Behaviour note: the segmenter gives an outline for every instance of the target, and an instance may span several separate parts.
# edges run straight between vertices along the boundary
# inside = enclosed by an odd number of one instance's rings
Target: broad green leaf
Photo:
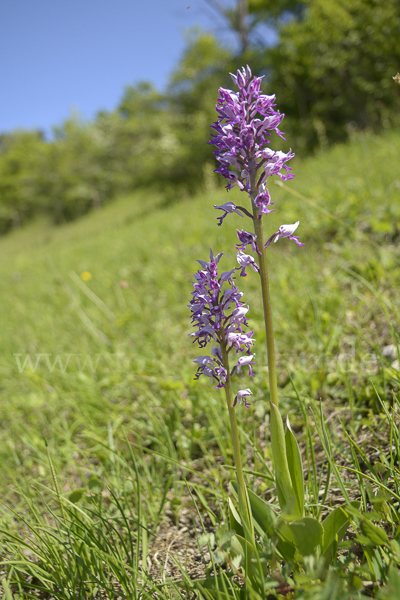
[[[269,537],[273,536],[275,532],[275,524],[278,518],[278,516],[269,504],[260,498],[250,490],[248,490],[248,494],[253,518],[260,527],[263,532]]]
[[[102,489],[102,485],[100,481],[96,476],[92,476],[89,480],[88,483],[88,487],[91,492],[95,494],[97,494],[101,493]]]
[[[296,554],[296,549],[295,540],[292,532],[289,525],[286,521],[282,519],[278,519],[276,523],[276,532],[278,539],[276,548],[285,560],[293,560]]]
[[[245,547],[250,554],[255,552],[255,550],[254,548],[245,538],[238,535],[235,535],[235,536],[240,543],[243,549],[245,549]],[[260,546],[258,550],[262,550]]]
[[[208,546],[213,547],[215,543],[215,537],[213,533],[206,533],[201,536],[200,536],[198,540],[198,544],[201,546]]]
[[[296,497],[298,510],[300,516],[303,516],[304,512],[304,479],[301,455],[297,441],[291,429],[288,416],[287,415],[286,420],[285,442],[286,446],[286,453],[289,471],[294,492]]]
[[[271,506],[248,489],[248,494],[252,512],[253,519],[261,532],[265,534],[270,538],[276,537],[277,541],[276,547],[278,551],[285,560],[289,560],[293,558],[295,554],[295,548],[292,543],[285,540],[279,533],[277,529],[279,522],[279,517]]]
[[[230,497],[228,501],[230,528],[232,530],[237,534],[244,537],[244,531],[239,514],[233,504],[233,503]]]
[[[327,563],[331,560],[333,553],[335,541],[341,541],[349,526],[350,522],[348,516],[345,512],[342,507],[337,507],[325,518],[322,524],[324,531],[324,538],[323,553],[326,563]]]
[[[68,497],[69,501],[75,504],[76,503],[78,502],[87,491],[86,487],[81,489],[78,489],[72,492]]]
[[[127,479],[124,484],[124,490],[125,494],[133,494],[135,487],[134,483],[131,479]]]
[[[242,562],[242,556],[238,555],[236,556],[234,556],[231,562],[232,562],[232,564],[235,569],[239,569],[240,566]]]
[[[396,539],[392,539],[391,541],[390,539],[390,547],[394,555],[395,554],[396,556],[397,562],[399,562],[400,554],[400,545],[397,541]]]
[[[288,527],[292,535],[293,541],[299,554],[303,556],[315,555],[321,552],[323,545],[324,530],[322,526],[317,520],[310,517],[303,517],[303,518],[287,524]]]
[[[367,537],[363,535],[359,534],[360,535],[356,535],[355,539],[360,545],[364,547],[368,546],[372,546],[374,545],[372,541]],[[366,549],[364,548],[363,548],[364,550]]]
[[[218,546],[223,550],[230,546],[231,541],[234,536],[235,536],[235,532],[231,530],[227,530],[229,531],[225,531],[219,536],[218,534],[217,538],[218,542]]]
[[[281,416],[279,410],[274,404],[270,402],[270,421],[271,443],[276,480],[278,499],[282,510],[289,518],[291,516],[296,517],[300,516],[297,500],[293,488],[290,475],[286,453],[286,447],[284,430]]]
[[[284,493],[281,487],[278,477],[276,475],[275,480],[276,490],[280,507],[283,513],[285,507],[287,512],[288,503],[287,503],[285,494]]]
[[[380,527],[374,524],[368,520],[364,520],[361,524],[361,529],[364,535],[371,541],[373,545],[382,545],[389,544],[389,540],[387,535],[385,531]]]
[[[225,561],[225,555],[221,550],[217,549],[214,553],[213,551],[213,559],[216,564],[223,564]]]
[[[231,555],[235,557],[240,556],[241,560],[245,558],[245,546],[240,541],[245,539],[241,536],[234,535],[231,539],[230,544],[229,551]]]

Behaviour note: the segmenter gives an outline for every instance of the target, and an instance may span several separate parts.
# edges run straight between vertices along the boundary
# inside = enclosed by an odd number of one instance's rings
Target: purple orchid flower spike
[[[259,267],[252,256],[244,253],[240,250],[237,254],[237,260],[239,264],[241,269],[241,273],[239,274],[243,277],[247,276],[246,270],[245,272],[246,267],[251,266],[255,272],[259,272]]]
[[[239,390],[235,398],[234,402],[232,406],[234,407],[238,404],[240,405],[242,401],[243,400],[246,407],[250,406],[252,404],[248,402],[247,403],[246,397],[252,395],[251,389],[247,388],[243,390]]]
[[[293,234],[297,229],[299,225],[299,220],[295,224],[285,225],[281,225],[278,230],[278,231],[273,234],[268,240],[265,245],[266,249],[272,242],[276,243],[279,239],[285,237],[289,239],[294,241],[299,246],[304,246],[305,244],[300,242],[298,236],[294,236]]]
[[[254,332],[246,333],[245,329],[248,325],[246,318],[249,308],[241,302],[243,293],[239,292],[234,283],[234,275],[236,268],[218,275],[218,263],[223,253],[214,256],[210,250],[210,262],[199,260],[201,268],[195,275],[194,289],[191,302],[189,306],[192,312],[192,322],[197,331],[191,334],[202,349],[211,341],[214,345],[210,356],[197,357],[194,361],[198,366],[195,380],[204,375],[217,382],[216,388],[225,387],[227,381],[229,364],[224,365],[223,350],[227,355],[233,348],[239,356],[239,360],[247,357],[242,353],[250,354],[255,340],[251,337]],[[236,363],[239,367],[249,364],[249,360]]]
[[[217,148],[214,152],[219,165],[216,171],[228,180],[227,190],[237,185],[242,190],[252,193],[251,172],[259,171],[257,187],[261,186],[270,175],[277,175],[285,180],[294,177],[289,173],[290,169],[286,164],[294,155],[291,151],[287,153],[272,150],[267,147],[272,130],[282,137],[279,127],[284,115],[274,109],[275,103],[275,95],[268,96],[260,89],[262,77],[253,77],[249,66],[231,75],[234,83],[238,89],[238,93],[220,87],[217,107],[218,119],[212,126],[215,132],[210,141]],[[271,211],[267,208],[270,202],[266,189],[262,189],[258,200],[259,204],[263,209],[262,214],[266,214]],[[281,173],[282,168],[286,168],[286,174]]]
[[[268,146],[272,130],[282,137],[279,127],[284,115],[275,110],[275,95],[265,95],[260,88],[262,77],[252,77],[251,69],[247,66],[230,75],[238,89],[237,93],[220,87],[218,101],[216,107],[218,119],[212,126],[214,133],[210,141],[217,149],[213,151],[219,164],[216,171],[228,180],[227,190],[237,185],[249,194],[252,202],[254,223],[256,235],[249,242],[249,234],[242,231],[238,236],[241,243],[236,248],[243,251],[248,243],[252,243],[252,249],[260,254],[261,248],[257,249],[256,240],[259,234],[255,223],[264,215],[274,211],[266,183],[269,176],[278,175],[284,182],[294,177],[287,162],[294,157],[294,152],[275,151]],[[293,234],[298,224],[296,225],[282,225],[265,244],[265,248],[282,237],[287,237],[300,246],[304,245]],[[232,203],[227,203],[217,208],[225,211],[224,216],[219,218],[219,226],[228,212],[240,212],[239,208]],[[248,215],[247,209],[242,209],[241,213]],[[245,270],[242,269],[241,275],[245,277]],[[240,261],[246,260],[241,256]]]

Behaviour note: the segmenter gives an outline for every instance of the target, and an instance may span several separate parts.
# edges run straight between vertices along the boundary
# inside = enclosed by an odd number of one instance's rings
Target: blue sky
[[[3,0],[0,4],[0,54],[1,60],[0,133],[17,128],[39,128],[49,135],[52,126],[60,123],[75,109],[85,118],[91,118],[101,109],[111,110],[115,108],[122,95],[124,86],[144,79],[151,80],[160,90],[164,87],[184,48],[184,31],[198,24],[209,29],[216,25],[215,16],[204,0]]]

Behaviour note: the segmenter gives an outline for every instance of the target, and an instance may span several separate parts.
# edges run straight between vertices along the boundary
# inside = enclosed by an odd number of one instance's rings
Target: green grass
[[[59,598],[93,597],[95,586],[113,597],[113,584],[130,554],[132,559],[130,577],[119,577],[125,598],[138,596],[139,556],[146,548],[143,531],[155,532],[167,506],[178,521],[184,506],[193,506],[184,481],[188,477],[202,517],[217,525],[226,510],[224,486],[231,477],[232,454],[222,392],[211,387],[208,380],[195,382],[192,359],[202,353],[191,344],[188,303],[197,259],[207,260],[209,249],[226,252],[221,264],[225,271],[235,266],[235,228],[250,228],[246,220],[231,214],[219,228],[213,206],[230,200],[245,205],[246,200],[235,190],[217,189],[168,207],[151,192],[142,191],[121,199],[73,223],[56,228],[41,220],[0,240],[1,333],[0,338],[0,455],[2,500],[18,513],[32,522],[37,533],[44,511],[48,523],[38,537],[41,561],[57,565],[58,580],[47,584]],[[322,398],[325,415],[330,418],[332,454],[343,457],[341,473],[349,489],[361,488],[365,505],[369,495],[362,475],[346,476],[345,466],[353,468],[358,460],[365,464],[372,443],[386,459],[384,478],[371,469],[375,490],[385,481],[396,481],[398,446],[390,453],[389,439],[396,440],[398,420],[391,408],[398,392],[400,375],[381,354],[384,345],[398,344],[400,261],[399,247],[400,135],[396,130],[381,137],[366,135],[293,165],[296,178],[286,186],[269,186],[277,210],[265,220],[266,236],[283,224],[300,220],[299,235],[304,249],[284,240],[268,249],[281,400],[306,450],[305,414],[309,418],[308,453],[311,471],[315,449],[316,479],[309,478],[310,499],[318,495],[321,485],[320,446],[315,442],[316,402]],[[250,308],[251,327],[255,329],[257,365],[255,382],[244,377],[242,387],[253,387],[253,408],[238,407],[244,450],[246,445],[251,471],[265,476],[249,475],[252,488],[260,493],[270,489],[268,430],[266,357],[261,300],[255,273],[239,282]],[[80,537],[97,574],[95,583],[85,584],[91,577],[76,560],[76,538]],[[4,530],[33,538],[8,509],[3,512]],[[82,489],[80,502],[60,508],[60,498]],[[37,368],[18,369],[17,353],[21,366],[28,354]],[[99,581],[101,559],[110,566],[103,582]],[[61,497],[57,497],[49,454],[59,481]],[[18,553],[19,543],[8,541],[7,556]],[[110,513],[119,524],[115,531],[108,530]],[[353,448],[344,433],[345,428],[361,449]],[[85,283],[79,276],[87,270],[92,278]],[[137,526],[126,525],[127,513]],[[200,472],[192,475],[179,464]]]

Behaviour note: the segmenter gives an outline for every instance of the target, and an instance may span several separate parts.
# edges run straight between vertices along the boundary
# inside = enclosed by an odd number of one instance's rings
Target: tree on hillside
[[[179,161],[174,164],[172,172],[173,181],[177,182],[191,194],[200,188],[209,177],[214,168],[212,150],[208,143],[211,133],[210,125],[215,120],[216,114],[215,110],[218,88],[222,86],[228,86],[231,81],[229,73],[234,67],[230,50],[222,47],[211,33],[195,30],[190,33],[187,39],[187,46],[180,62],[172,74],[167,91],[167,96],[171,111],[174,116],[176,125],[176,134],[182,149]]]
[[[111,145],[113,140],[108,137],[98,126],[96,122],[83,122],[74,115],[54,130],[55,140],[50,146],[48,154],[48,173],[46,181],[46,194],[48,198],[48,207],[56,222],[73,219],[85,213],[91,208],[97,208],[110,197],[114,189],[112,161],[110,159],[112,151]]]
[[[301,17],[282,24],[280,28],[280,40],[277,46],[266,51],[264,55],[269,67],[268,90],[276,94],[280,110],[286,113],[285,128],[297,136],[297,145],[309,150],[319,144],[323,145],[329,141],[340,141],[347,137],[349,130],[386,127],[399,123],[400,111],[400,89],[393,85],[392,75],[397,71],[400,63],[400,0],[306,0],[306,8]]]
[[[265,48],[267,45],[265,38],[260,31],[259,25],[267,26],[274,30],[280,22],[285,21],[293,17],[300,17],[305,3],[300,0],[235,0],[234,2],[225,0],[204,0],[221,19],[225,29],[231,31],[236,37],[238,41],[238,51],[236,52],[237,58],[245,57],[249,50],[259,50]]]
[[[174,177],[174,166],[182,161],[181,152],[182,148],[177,133],[179,121],[170,109],[169,102],[165,95],[158,92],[151,83],[141,82],[134,86],[128,86],[119,105],[117,111],[121,119],[121,125],[119,139],[120,148],[125,149],[125,167],[130,189],[140,186],[156,187],[166,192],[170,182]]]
[[[45,161],[47,146],[40,131],[17,131],[9,134],[1,134],[0,139],[0,233],[4,233],[11,227],[17,227],[41,208],[44,201],[43,192],[43,165]]]

